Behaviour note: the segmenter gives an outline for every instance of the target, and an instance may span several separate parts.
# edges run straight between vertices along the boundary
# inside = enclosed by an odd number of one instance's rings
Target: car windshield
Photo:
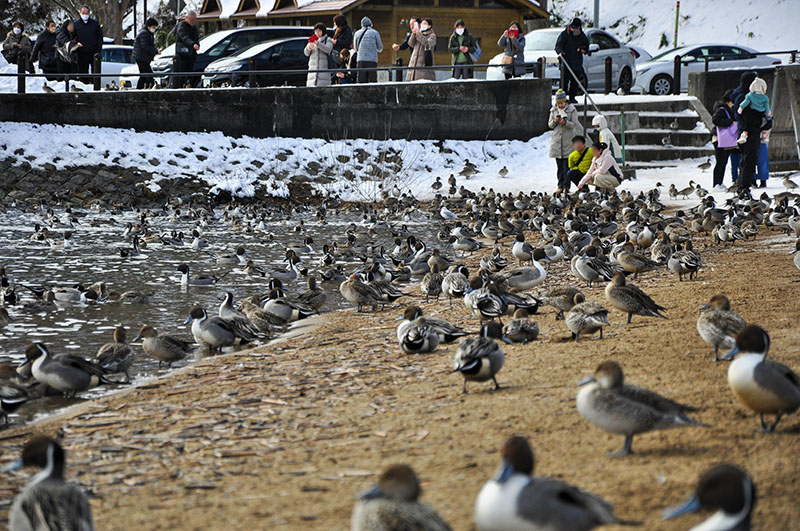
[[[650,61],[669,61],[674,60],[674,57],[678,55],[683,55],[690,51],[691,47],[680,47],[662,53],[650,59]]]
[[[274,44],[274,41],[268,41],[266,42],[256,43],[233,54],[231,57],[244,58],[249,58],[258,55]]]
[[[229,30],[228,31],[217,32],[202,38],[199,42],[200,49],[199,52],[202,53],[215,45],[230,34]],[[162,57],[175,55],[175,44],[172,44],[164,49],[161,53]]]
[[[525,50],[554,50],[557,39],[561,31],[545,30],[535,30],[525,35]]]

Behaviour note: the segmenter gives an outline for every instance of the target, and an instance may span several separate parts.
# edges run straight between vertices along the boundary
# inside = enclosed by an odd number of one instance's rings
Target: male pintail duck
[[[140,249],[140,240],[138,235],[134,235],[131,248],[122,247],[118,248],[119,253],[122,258],[139,256],[141,254]]]
[[[622,368],[615,361],[605,361],[598,366],[593,376],[584,379],[577,384],[583,387],[577,395],[577,408],[579,413],[591,423],[608,432],[625,435],[625,442],[621,451],[609,454],[614,457],[629,455],[634,435],[651,431],[684,426],[708,426],[686,415],[687,411],[697,411],[693,407],[680,404],[648,390],[624,384]]]
[[[54,440],[47,437],[37,436],[27,442],[22,451],[20,459],[4,467],[1,471],[6,472],[33,465],[43,470],[32,477],[20,494],[15,497],[9,517],[9,529],[15,531],[40,529],[93,531],[94,527],[90,505],[86,495],[77,484],[66,482],[64,478],[65,462],[65,453],[62,447]]]
[[[94,360],[97,365],[102,368],[105,374],[125,373],[126,381],[130,382],[129,370],[132,365],[134,358],[133,351],[127,341],[127,337],[126,328],[119,326],[114,330],[113,337],[114,341],[105,344],[100,347]]]
[[[405,310],[400,324],[397,329],[397,337],[405,353],[431,352],[440,343],[451,343],[469,333],[443,319],[423,317],[422,309],[417,306],[410,306]],[[438,336],[435,342],[431,338],[427,340],[427,345],[423,342],[432,331]],[[419,330],[413,331],[418,326]],[[430,346],[430,350],[425,349]]]
[[[194,349],[190,343],[166,334],[158,334],[156,329],[148,325],[144,325],[140,330],[139,334],[133,341],[142,340],[142,350],[149,356],[157,360],[160,368],[163,362],[170,368],[173,362],[182,360]]]
[[[79,391],[83,391],[101,384],[114,384],[120,382],[113,382],[106,379],[102,368],[78,356],[67,354],[62,354],[53,358],[43,343],[31,343],[26,349],[26,360],[21,367],[32,363],[32,374],[36,381],[47,385],[60,392],[73,397]]]
[[[692,513],[704,510],[715,510],[716,512],[702,523],[692,527],[690,531],[750,531],[752,524],[752,517],[756,502],[756,489],[747,472],[739,467],[728,463],[718,463],[702,474],[693,495],[683,503],[667,509],[663,513],[663,519],[671,519],[687,513]]]
[[[8,415],[13,413],[29,400],[29,396],[16,392],[16,389],[7,389],[15,392],[7,394],[14,394],[19,396],[5,396],[7,388],[3,386],[0,386],[0,415],[4,421],[4,426],[8,426],[9,422],[8,419]]]
[[[622,523],[615,516],[609,503],[593,494],[570,484],[551,478],[532,476],[535,465],[534,455],[526,438],[514,435],[506,441],[501,449],[502,463],[495,476],[484,484],[476,499],[474,510],[475,523],[480,531],[534,530],[579,531],[589,530],[597,526]]]
[[[426,303],[429,299],[429,297],[434,297],[438,300],[439,296],[442,292],[442,288],[443,276],[440,272],[439,265],[438,263],[434,263],[430,271],[423,278],[420,285],[421,290],[425,297]]]
[[[683,276],[688,274],[690,280],[696,277],[702,265],[702,259],[699,253],[693,250],[691,241],[686,242],[686,249],[682,249],[681,244],[676,244],[674,252],[670,256],[667,262],[668,268],[679,276],[679,281],[682,281]]]
[[[53,290],[55,300],[59,302],[83,303],[96,302],[99,298],[98,293],[92,289],[84,290],[79,287],[77,288],[57,288]]]
[[[442,293],[448,297],[451,306],[453,298],[463,298],[469,289],[468,276],[469,272],[466,266],[460,265],[451,267],[451,271],[444,275],[442,282]]]
[[[212,255],[215,256],[215,261],[217,265],[246,265],[249,258],[247,254],[246,249],[242,246],[238,246],[234,254]]]
[[[661,312],[666,309],[659,305],[639,288],[632,284],[627,284],[623,273],[617,271],[605,289],[605,295],[610,304],[620,310],[627,313],[627,324],[631,324],[632,315],[637,315],[657,317],[667,319]]]
[[[590,246],[585,251],[583,255],[576,254],[571,261],[571,271],[578,279],[586,282],[588,287],[592,287],[593,283],[605,280],[610,280],[617,269],[614,265],[602,260],[598,258],[598,252],[596,247]]]
[[[319,312],[312,308],[298,301],[292,300],[286,297],[282,289],[278,288],[270,290],[268,299],[264,302],[263,309],[283,321],[288,323],[304,319]]]
[[[527,310],[520,308],[515,311],[512,320],[506,324],[503,330],[503,337],[514,343],[527,343],[536,340],[539,334],[539,324],[534,320],[530,319]]]
[[[714,348],[714,361],[719,361],[719,347],[730,350],[736,346],[736,336],[746,324],[745,320],[736,312],[732,310],[729,299],[724,295],[714,295],[707,304],[701,305],[698,309],[702,311],[697,321],[697,330],[702,339]]]
[[[748,325],[743,328],[736,337],[736,346],[721,359],[731,359],[735,357],[728,370],[728,382],[733,392],[742,403],[760,415],[761,429],[766,432],[773,432],[784,414],[791,414],[800,409],[800,378],[792,369],[776,361],[766,360],[770,345],[769,334],[762,328],[755,325]],[[775,422],[768,426],[764,419],[764,414],[776,414]]]
[[[495,390],[501,389],[495,377],[505,363],[505,355],[495,340],[502,338],[503,329],[500,323],[492,321],[483,325],[480,337],[466,338],[461,340],[453,360],[454,372],[460,372],[464,379],[462,393],[466,393],[467,381],[485,382],[491,379],[495,385]]]
[[[608,310],[598,303],[594,302],[586,302],[583,293],[579,292],[574,295],[573,306],[566,315],[565,321],[576,342],[578,342],[580,334],[593,334],[599,330],[601,340],[603,336],[603,327],[609,325],[608,316]]]
[[[451,528],[434,509],[419,500],[421,489],[420,483],[411,467],[402,464],[389,466],[380,476],[377,485],[358,496],[359,500],[353,509],[351,523],[351,531],[399,530],[403,529],[419,531],[449,531]]]
[[[506,291],[516,292],[529,290],[543,283],[547,276],[547,273],[540,263],[534,260],[532,267],[524,267],[498,273],[491,278],[504,286]]]
[[[202,276],[190,277],[189,272],[189,266],[186,264],[180,264],[176,269],[176,271],[181,273],[181,285],[186,286],[213,286],[221,280],[221,277],[213,276]]]
[[[237,325],[237,323],[228,321],[217,316],[210,317],[203,307],[195,305],[190,309],[189,316],[183,325],[192,324],[191,330],[196,342],[210,349],[220,350],[225,347],[232,346],[238,342],[242,344],[254,341],[257,337],[249,327],[245,328]]]
[[[512,255],[517,259],[518,263],[530,262],[533,266],[534,255],[534,247],[525,241],[525,237],[523,233],[519,232],[516,237],[515,242],[512,247]]]
[[[569,311],[575,304],[575,296],[583,292],[573,287],[568,287],[557,287],[552,289],[539,299],[542,304],[552,306],[559,310],[556,316],[556,320],[565,319],[565,312]]]

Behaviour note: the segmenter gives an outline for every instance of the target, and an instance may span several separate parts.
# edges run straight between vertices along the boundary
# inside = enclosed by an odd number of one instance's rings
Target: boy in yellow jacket
[[[592,162],[592,155],[589,148],[585,143],[585,137],[581,135],[575,135],[572,139],[574,151],[569,154],[568,161],[568,170],[566,178],[560,187],[563,191],[568,192],[570,187],[570,183],[578,184],[590,167]]]

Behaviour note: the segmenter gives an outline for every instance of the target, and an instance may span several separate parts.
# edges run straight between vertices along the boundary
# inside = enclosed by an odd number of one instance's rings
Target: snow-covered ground
[[[287,183],[292,179],[308,180],[320,194],[336,194],[346,200],[371,201],[380,198],[381,192],[396,187],[421,199],[432,198],[431,185],[439,176],[447,189],[447,178],[454,173],[459,183],[474,191],[491,188],[500,193],[536,190],[551,192],[556,188],[555,163],[549,156],[550,132],[527,141],[416,141],[396,140],[382,141],[362,139],[330,141],[319,139],[228,137],[220,133],[139,132],[121,129],[0,122],[0,159],[12,157],[38,168],[50,163],[59,170],[78,165],[117,165],[153,173],[154,178],[144,185],[154,191],[160,190],[165,180],[178,177],[196,179],[206,183],[212,191],[227,190],[239,196],[251,196],[261,184],[274,196],[285,197],[288,193]],[[623,182],[622,188],[636,193],[650,189],[660,182],[665,193],[671,183],[683,189],[691,179],[710,190],[712,173],[697,169],[701,159],[666,162],[668,168],[640,169],[636,180]],[[478,172],[468,178],[461,175],[466,160],[475,165]],[[779,179],[770,179],[769,194],[783,190]],[[697,197],[676,202],[679,206],[696,204]],[[727,196],[723,193],[714,193],[721,202]],[[499,175],[503,167],[508,170],[506,178]],[[731,184],[728,171],[725,184]]]

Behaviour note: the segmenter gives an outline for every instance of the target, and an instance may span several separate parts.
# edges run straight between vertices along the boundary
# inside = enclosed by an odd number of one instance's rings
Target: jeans
[[[139,76],[137,84],[136,89],[146,89],[151,88],[154,84],[154,79],[151,77],[143,77]],[[150,62],[137,60],[136,63],[138,67],[140,73],[151,73],[153,72],[150,66]]]
[[[193,53],[192,55],[176,55],[176,61],[174,65],[174,72],[193,72],[196,57]],[[172,76],[170,82],[170,88],[184,88],[187,82],[194,86],[195,81],[194,76]]]
[[[473,69],[469,63],[462,63],[454,65],[453,74],[454,79],[473,79]]]
[[[361,71],[357,72],[357,83],[377,83],[377,73],[376,69],[371,71]],[[357,61],[357,68],[373,68],[377,67],[377,62],[365,61]]]
[[[741,164],[741,153],[739,150],[731,151],[730,157],[731,167],[731,176],[734,183],[737,181]]]
[[[555,159],[557,166],[557,178],[558,188],[563,188],[562,186],[567,178],[567,174],[569,170],[568,165],[568,158],[557,158]]]

